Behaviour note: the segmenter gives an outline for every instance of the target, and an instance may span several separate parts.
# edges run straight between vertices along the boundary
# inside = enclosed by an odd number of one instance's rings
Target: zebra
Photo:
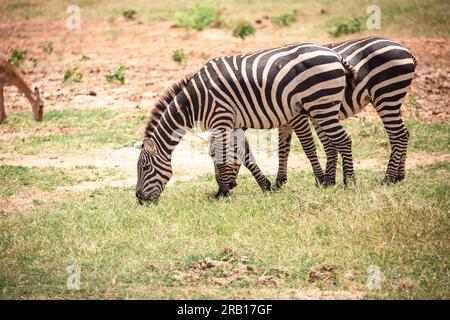
[[[231,154],[229,143],[233,129],[246,128],[271,129],[279,127],[287,123],[304,109],[315,119],[335,148],[343,154],[344,173],[347,179],[353,179],[354,175],[351,148],[351,140],[339,121],[338,114],[346,83],[346,77],[349,71],[342,62],[342,58],[329,48],[309,43],[288,45],[249,54],[220,57],[206,63],[188,82],[167,106],[164,112],[145,134],[137,165],[138,178],[136,188],[136,197],[139,203],[157,201],[172,174],[171,163],[172,152],[189,129],[195,126],[205,130],[211,130],[214,140],[219,189],[215,196],[228,196],[231,177],[227,167],[227,155]]]
[[[374,106],[383,123],[391,144],[391,153],[383,183],[395,183],[404,179],[406,155],[409,133],[402,120],[400,109],[414,76],[417,60],[409,50],[399,43],[385,38],[377,37],[368,37],[334,44],[324,45],[339,54],[349,66],[354,68],[355,76],[346,86],[345,93],[339,112],[339,118],[344,119],[354,115],[361,111],[370,103]],[[274,189],[281,187],[287,180],[287,163],[293,131],[295,132],[312,166],[317,184],[327,186],[335,184],[338,151],[333,146],[318,124],[312,119],[318,136],[324,147],[327,159],[325,174],[318,160],[315,146],[309,126],[309,117],[307,112],[302,112],[285,125],[279,128],[279,166]],[[237,164],[230,168],[233,178],[230,183],[234,184],[240,165]],[[260,172],[254,172],[254,176],[260,178],[265,176]],[[248,146],[248,157],[254,159]]]

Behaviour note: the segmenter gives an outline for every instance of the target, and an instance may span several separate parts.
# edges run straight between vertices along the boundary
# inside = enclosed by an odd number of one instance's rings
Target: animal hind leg
[[[407,149],[409,138],[409,133],[402,120],[400,109],[404,97],[403,95],[400,99],[394,102],[387,102],[376,104],[376,109],[383,122],[384,127],[388,135],[391,148],[391,152],[383,183],[395,183],[404,179],[405,175],[405,168]]]
[[[339,121],[337,112],[333,113],[329,113],[326,117],[312,113],[311,115],[324,134],[330,141],[333,148],[335,150],[341,154],[343,161],[343,168],[344,184],[348,184],[350,181],[354,181],[355,178],[352,155],[352,142],[350,137]]]
[[[292,126],[312,167],[315,177],[317,185],[322,185],[324,181],[324,173],[321,166],[317,155],[316,148],[310,127],[309,126],[309,119],[306,114],[300,116],[298,122],[294,122]]]
[[[233,141],[239,160],[252,174],[260,187],[264,191],[271,191],[271,184],[269,180],[265,176],[262,172],[257,164],[255,159],[251,151],[251,149],[243,130],[236,130]],[[237,170],[240,168],[233,168],[237,176]]]
[[[326,135],[319,125],[316,124],[318,123],[314,123],[315,129],[318,136],[322,144],[327,158],[326,167],[323,179],[322,185],[325,187],[335,185],[336,181],[337,162],[338,156],[338,152],[331,141]]]

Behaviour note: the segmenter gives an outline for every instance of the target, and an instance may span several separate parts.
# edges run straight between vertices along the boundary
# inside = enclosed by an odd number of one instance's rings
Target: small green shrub
[[[68,69],[64,72],[63,83],[69,82],[76,83],[80,83],[82,80],[83,76],[82,74],[77,67],[72,68]]]
[[[238,37],[242,39],[244,39],[249,36],[255,34],[256,30],[249,22],[243,21],[241,22],[239,22],[233,31],[233,35],[234,37]]]
[[[19,68],[21,64],[24,60],[28,54],[29,53],[25,50],[22,50],[14,49],[9,59],[8,58],[8,63],[17,68]]]
[[[121,65],[118,69],[110,73],[105,76],[107,81],[107,82],[121,84],[121,85],[125,84],[125,72],[127,69],[126,67],[122,66]]]
[[[172,58],[175,62],[179,63],[183,63],[187,61],[188,57],[182,48],[177,48],[179,49],[174,50],[172,54]]]
[[[175,15],[176,26],[190,30],[191,29],[198,31],[200,31],[216,22],[218,18],[218,15],[214,7],[201,5],[198,4],[194,6],[186,9],[179,13]]]
[[[352,20],[340,22],[337,23],[328,29],[328,33],[334,37],[339,37],[343,35],[351,34],[360,32],[362,29],[363,24],[362,23],[363,18],[354,17]]]
[[[54,42],[50,41],[43,47],[43,51],[48,54],[51,54],[52,53],[54,49],[53,47],[53,43]]]
[[[296,16],[293,14],[289,13],[285,13],[273,18],[272,17],[272,21],[275,25],[282,26],[288,26],[295,22],[296,20]]]
[[[127,10],[126,10],[122,12],[122,14],[126,19],[130,20],[134,20],[137,13],[135,10],[131,9]]]
[[[82,62],[90,60],[90,57],[86,55],[82,54],[81,59],[80,57],[80,61],[82,61]]]

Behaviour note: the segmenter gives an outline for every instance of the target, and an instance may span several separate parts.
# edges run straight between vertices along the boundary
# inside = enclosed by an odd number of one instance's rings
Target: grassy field
[[[241,20],[248,20],[253,21],[262,17],[290,13],[295,10],[302,16],[288,32],[303,30],[317,34],[324,33],[329,26],[352,17],[366,16],[366,7],[374,4],[380,7],[382,13],[381,20],[384,30],[394,34],[428,36],[433,35],[448,36],[450,31],[448,25],[450,6],[448,1],[442,0],[379,0],[375,2],[370,0],[322,0],[318,1],[310,0],[301,1],[291,0],[242,1],[236,0],[203,1],[191,0],[183,1],[177,0],[168,2],[159,0],[147,1],[143,0],[131,1],[102,1],[82,0],[76,3],[81,9],[82,19],[86,21],[98,20],[113,21],[122,18],[123,11],[130,10],[136,10],[136,19],[144,23],[152,23],[162,21],[173,21],[180,12],[199,3],[213,7],[219,15],[221,26],[226,28],[231,27]],[[24,20],[35,19],[44,21],[67,18],[66,8],[74,2],[54,0],[46,1],[44,6],[40,0],[4,1],[0,2],[0,19],[5,21],[12,20]]]
[[[28,81],[41,89],[46,104],[43,123],[33,122],[27,101],[11,87],[4,91],[9,123],[0,126],[0,299],[150,298],[157,299],[181,298],[392,299],[450,299],[450,130],[448,106],[450,82],[448,57],[450,2],[442,0],[394,0],[246,1],[146,0],[106,1],[80,0],[82,29],[72,32],[65,29],[66,8],[74,2],[63,0],[0,0],[0,43],[0,55],[9,58],[15,48],[29,52],[21,67]],[[280,191],[263,193],[247,170],[241,169],[237,185],[229,198],[216,200],[212,196],[217,190],[210,161],[206,154],[208,143],[188,134],[174,153],[174,176],[156,205],[137,206],[135,194],[137,150],[132,148],[133,142],[142,138],[149,110],[166,86],[186,74],[197,70],[208,60],[219,55],[249,52],[280,44],[304,41],[326,43],[370,35],[385,36],[405,43],[419,60],[416,76],[403,109],[410,138],[405,180],[395,185],[381,185],[389,155],[389,141],[373,110],[343,123],[352,137],[357,183],[348,187],[343,186],[341,169],[335,187],[325,189],[316,187],[310,166],[295,138],[290,158],[289,182]],[[215,11],[213,23],[200,32],[173,27],[179,16],[200,2]],[[263,146],[258,162],[271,181],[275,180],[277,131],[272,129],[263,139],[250,129],[246,135]],[[368,30],[365,26],[366,8],[372,4],[380,5],[382,30]],[[355,17],[362,21],[361,28],[354,33],[336,38],[328,32],[339,25],[352,22]],[[232,36],[234,27],[244,19],[255,27],[256,34],[243,40]],[[79,290],[67,289],[68,269],[71,265],[81,269],[81,286]],[[374,266],[380,268],[380,289],[371,289],[367,286]],[[68,70],[79,70],[83,76],[80,83],[62,82]],[[123,84],[111,83],[107,77],[124,65]],[[273,20],[283,14],[294,15],[296,20],[282,27]],[[320,158],[324,165],[324,153],[315,136]],[[132,20],[124,17],[125,10],[136,13]]]
[[[388,157],[388,141],[379,122],[346,121],[346,126],[353,138],[356,161],[377,161],[372,169],[357,168],[358,184],[346,189],[342,184],[330,189],[316,188],[311,171],[291,172],[288,184],[280,192],[262,193],[248,173],[240,175],[237,188],[229,199],[214,200],[210,197],[217,187],[210,172],[188,181],[178,181],[167,187],[158,205],[140,206],[136,205],[133,187],[108,187],[80,190],[69,187],[88,181],[98,181],[119,174],[120,168],[107,169],[94,166],[78,166],[70,168],[47,168],[0,165],[0,202],[6,204],[23,197],[31,198],[31,202],[14,209],[4,206],[0,223],[0,297],[5,298],[185,298],[288,298],[303,297],[314,289],[332,292],[332,297],[361,298],[449,298],[449,265],[450,162],[438,158],[450,154],[449,124],[428,124],[412,120],[406,124],[411,132],[409,159],[427,156],[438,159],[430,164],[417,164],[407,172],[407,180],[395,186],[385,186],[380,184]],[[34,139],[24,138],[2,139],[2,153],[7,154],[47,156],[53,154],[81,155],[97,150],[102,144],[104,148],[120,149],[141,133],[145,121],[141,110],[124,114],[118,111],[69,109],[49,112],[43,125],[30,122],[28,113],[14,113],[4,131],[15,131],[26,137],[39,128],[92,129],[87,136],[84,132],[43,134]],[[378,265],[382,273],[382,290],[369,290],[366,286],[368,265]],[[67,269],[71,265],[81,266],[81,290],[75,291],[66,289]],[[293,153],[301,153],[296,142]]]

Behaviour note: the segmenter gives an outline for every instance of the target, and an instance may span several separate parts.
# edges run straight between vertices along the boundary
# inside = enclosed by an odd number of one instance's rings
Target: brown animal
[[[0,58],[0,124],[6,122],[6,117],[4,101],[4,95],[3,90],[5,86],[14,86],[18,88],[22,92],[23,92],[31,104],[34,117],[35,121],[42,121],[43,115],[43,110],[44,106],[43,102],[40,98],[39,91],[37,87],[33,91],[28,85],[20,72],[6,61]]]

